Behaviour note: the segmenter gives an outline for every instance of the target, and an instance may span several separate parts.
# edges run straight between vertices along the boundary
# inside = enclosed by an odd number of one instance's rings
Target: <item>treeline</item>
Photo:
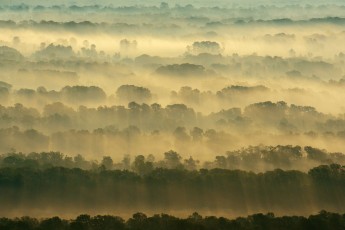
[[[82,75],[86,72],[101,75],[117,74],[130,76],[134,73],[140,77],[143,69],[153,71],[157,75],[168,76],[179,79],[184,79],[210,77],[221,76],[238,80],[240,76],[278,80],[274,77],[283,77],[288,81],[300,81],[305,84],[314,83],[318,84],[323,83],[327,85],[327,81],[331,79],[337,81],[343,77],[343,69],[342,62],[344,58],[343,52],[336,52],[332,58],[326,60],[305,56],[297,56],[293,50],[290,56],[260,56],[255,54],[247,55],[242,55],[230,53],[226,54],[219,43],[205,38],[201,41],[194,41],[182,51],[184,55],[172,57],[156,56],[149,53],[135,53],[129,58],[126,54],[133,51],[138,51],[137,42],[124,39],[118,41],[119,48],[109,51],[99,50],[96,45],[86,40],[87,45],[82,47],[75,46],[74,42],[66,41],[58,41],[54,43],[46,43],[42,41],[40,49],[36,49],[30,56],[23,56],[20,52],[20,47],[9,42],[0,45],[0,62],[4,64],[4,70],[14,69],[19,70],[16,75],[20,74],[26,77],[33,75],[40,75],[40,82],[44,82],[44,77],[50,77],[59,73],[66,80],[78,80],[73,74],[77,73]],[[262,41],[268,43],[283,43],[295,41],[295,35],[282,33],[276,34],[266,34],[261,37]],[[312,34],[304,37],[306,45],[314,46],[335,38]],[[344,34],[340,33],[336,35],[343,38]],[[14,36],[14,40],[20,38]],[[218,44],[215,48],[213,43]]]
[[[146,156],[142,155],[131,156],[126,154],[121,161],[115,162],[111,156],[104,156],[100,161],[94,160],[88,160],[80,154],[73,157],[65,155],[59,152],[32,152],[28,154],[18,153],[14,152],[0,155],[0,168],[21,168],[44,169],[53,167],[76,168],[80,168],[86,170],[97,170],[101,168],[109,170],[126,170],[133,171],[141,175],[149,174],[156,168],[196,170],[203,169],[212,169],[216,168],[234,170],[238,169],[243,170],[248,170],[256,172],[261,172],[278,168],[288,170],[292,169],[306,171],[313,167],[323,164],[338,164],[345,165],[345,154],[341,153],[330,153],[326,151],[308,146],[304,147],[287,145],[280,145],[276,146],[252,146],[234,151],[229,151],[224,155],[215,156],[213,161],[208,161],[202,162],[192,157],[184,158],[178,153],[171,150],[164,153],[162,160],[156,160],[154,155],[150,154]]]
[[[41,86],[36,89],[23,88],[12,90],[10,84],[0,81],[0,101],[6,105],[13,103],[34,105],[41,107],[56,103],[66,103],[67,106],[74,105],[89,105],[93,107],[108,104],[126,104],[134,102],[140,105],[145,104],[153,104],[160,99],[156,94],[154,99],[153,94],[148,88],[134,85],[122,85],[115,90],[113,94],[106,94],[102,88],[95,86],[86,86],[80,85],[66,86],[59,90],[49,90]],[[207,103],[214,102],[227,108],[231,105],[237,104],[241,107],[247,107],[254,104],[250,102],[256,97],[257,107],[260,103],[266,103],[268,107],[270,101],[265,101],[273,95],[273,90],[262,85],[247,86],[239,85],[230,85],[215,92],[209,91],[203,91],[196,88],[185,86],[176,91],[171,91],[170,104],[184,104],[197,110],[202,107],[202,103]],[[316,109],[311,106],[302,106],[291,104],[292,110],[308,111],[317,113]],[[298,94],[298,89],[283,89],[279,91],[284,97],[284,93],[288,95]],[[342,87],[345,82],[344,78],[340,80],[330,82],[328,86],[333,88],[337,86]],[[43,71],[36,74],[48,74],[50,77],[55,74],[69,74],[73,77],[73,73],[63,72],[56,73],[53,71]],[[242,111],[236,107],[232,110],[238,109],[237,114],[240,115]],[[286,102],[281,101],[280,103],[285,103],[285,109],[289,109]],[[179,76],[185,77],[185,73],[179,74]],[[271,106],[276,103],[272,102]],[[60,76],[61,80],[64,76]]]
[[[140,210],[172,210],[176,211],[187,210],[205,211],[206,210],[231,212],[240,215],[248,213],[265,212],[270,212],[288,214],[309,214],[317,210],[325,209],[337,212],[344,212],[345,202],[345,167],[336,164],[319,166],[312,169],[307,173],[296,171],[285,171],[278,169],[261,173],[256,173],[237,170],[213,169],[209,170],[205,169],[190,171],[182,169],[169,169],[157,168],[142,175],[125,170],[107,170],[103,167],[93,170],[71,169],[60,167],[56,167],[44,169],[27,168],[0,168],[1,215],[27,210],[34,206],[36,210],[57,210],[68,213],[72,210],[95,211],[103,211],[113,209],[134,212]]]
[[[0,127],[19,126],[25,128],[37,128],[41,130],[50,130],[56,126],[56,130],[83,129],[95,129],[113,125],[122,128],[130,126],[136,126],[144,131],[164,130],[172,131],[179,127],[191,128],[198,126],[201,128],[226,128],[238,132],[245,133],[249,131],[254,132],[260,130],[271,130],[279,133],[312,133],[317,134],[318,132],[341,137],[345,137],[345,119],[341,116],[335,116],[318,112],[314,107],[308,106],[289,105],[283,101],[275,102],[268,101],[251,104],[245,107],[243,111],[239,108],[232,108],[209,114],[203,114],[184,104],[171,104],[164,107],[157,103],[153,103],[150,105],[145,103],[139,104],[135,102],[130,102],[127,107],[121,105],[92,107],[80,106],[76,109],[58,102],[45,105],[42,113],[37,109],[30,107],[26,107],[18,103],[13,106],[0,106],[0,112],[1,120]],[[79,92],[71,93],[71,98],[75,97],[74,101],[81,97],[91,97],[91,92],[85,89]]]
[[[130,24],[124,23],[104,23],[90,22],[85,19],[85,21],[79,22],[71,21],[67,22],[49,21],[44,20],[40,21],[21,21],[17,23],[13,21],[0,21],[4,25],[11,28],[19,28],[42,29],[66,29],[67,31],[72,30],[81,30],[81,31],[85,30],[90,31],[90,29],[97,29],[101,32],[118,32],[114,29],[127,29],[126,32],[130,32],[129,28],[130,29],[139,29],[140,33],[144,31],[142,25],[135,23]],[[248,25],[253,26],[253,25],[280,26],[284,26],[288,25],[292,26],[301,25],[306,26],[323,24],[340,25],[345,25],[345,18],[341,17],[332,17],[328,16],[320,18],[313,18],[301,20],[295,20],[291,19],[283,18],[264,20],[260,19],[258,20],[254,20],[249,18],[243,19],[231,19],[227,21],[222,23],[218,21],[218,26],[221,28],[226,28],[231,25],[231,26],[235,25],[240,26]],[[201,24],[203,24],[207,27],[212,28],[212,22],[209,21],[205,23],[205,20],[198,22]],[[170,29],[174,29],[178,31],[182,30],[182,28],[176,25],[170,24]],[[163,27],[158,26],[154,28],[152,25],[149,29],[153,28],[156,33],[158,29]],[[196,28],[190,25],[189,25],[191,28]],[[188,18],[186,21],[188,22]]]
[[[235,219],[230,219],[222,217],[210,216],[202,216],[196,212],[186,218],[181,218],[166,214],[157,214],[152,216],[148,216],[143,213],[135,213],[126,221],[122,218],[117,216],[105,215],[90,216],[86,214],[80,215],[74,219],[63,219],[56,217],[41,219],[27,217],[15,218],[11,219],[5,218],[0,218],[0,229],[5,230],[15,230],[19,229],[24,230],[106,230],[110,229],[123,230],[177,230],[191,229],[206,230],[226,229],[241,230],[298,230],[302,229],[307,230],[313,230],[317,229],[324,230],[338,230],[345,228],[345,214],[341,214],[324,211],[320,211],[318,214],[307,217],[301,216],[285,216],[277,217],[272,213],[263,214],[261,213],[254,214],[247,217],[239,217]]]

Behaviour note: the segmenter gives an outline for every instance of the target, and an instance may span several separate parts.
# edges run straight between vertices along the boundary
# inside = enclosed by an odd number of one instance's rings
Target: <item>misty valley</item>
[[[186,1],[177,0],[161,1],[85,0],[75,1],[1,0],[0,5],[0,230],[55,230],[165,229],[345,229],[345,3],[338,0],[319,1],[245,0]]]

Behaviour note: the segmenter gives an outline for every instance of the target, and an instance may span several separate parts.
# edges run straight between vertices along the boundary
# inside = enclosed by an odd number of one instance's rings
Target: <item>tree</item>
[[[187,78],[185,77],[203,77],[208,76],[213,72],[208,72],[203,65],[199,65],[188,63],[183,63],[181,64],[175,64],[163,66],[161,66],[156,69],[156,73],[160,74],[161,75],[171,76]]]
[[[196,55],[203,53],[207,53],[216,55],[222,53],[224,49],[222,48],[221,47],[219,43],[212,41],[196,41],[198,42],[194,42],[191,46],[187,46],[187,52],[191,54]]]
[[[111,157],[109,156],[104,156],[102,160],[101,164],[104,165],[107,170],[111,170],[113,167],[113,161]]]
[[[188,141],[190,140],[190,136],[188,135],[185,127],[177,127],[174,131],[174,133],[173,134],[176,140],[179,141],[183,142]]]
[[[133,170],[139,174],[140,175],[145,175],[151,173],[153,169],[153,162],[147,161],[145,161],[145,157],[142,155],[137,155],[135,159],[132,166]]]
[[[70,59],[76,56],[71,46],[67,46],[50,44],[42,49],[34,53],[34,57],[38,58],[39,59],[49,59],[47,60],[54,59]]]
[[[136,40],[133,40],[131,41],[127,39],[122,39],[120,42],[120,48],[121,54],[124,53],[125,55],[129,55],[134,53],[137,49],[138,44]]]
[[[120,230],[125,229],[124,221],[122,218],[108,215],[100,216],[102,215],[96,215],[98,216],[93,217],[90,222],[93,230],[111,230],[116,229]]]
[[[188,217],[188,219],[192,220],[192,221],[197,223],[198,222],[199,222],[203,219],[201,215],[196,212],[193,213],[193,214]]]
[[[177,168],[181,168],[184,166],[181,163],[181,159],[182,159],[180,155],[176,152],[172,150],[169,151],[164,153],[164,158],[166,166],[166,167],[172,169]]]
[[[60,230],[67,229],[67,221],[63,220],[62,220],[58,217],[54,217],[47,219],[43,220],[40,224],[40,229],[45,230]]]
[[[152,96],[150,90],[147,88],[142,87],[133,85],[122,85],[117,89],[116,94],[117,96],[120,100],[128,103],[133,101],[139,103],[146,103],[151,101]]]
[[[307,153],[307,155],[308,159],[316,161],[323,163],[330,163],[329,155],[326,152],[319,149],[308,146],[307,145],[304,149]]]
[[[81,215],[79,215],[75,220],[70,223],[70,228],[73,230],[90,230],[91,228],[91,217],[89,215],[85,214]]]
[[[125,156],[124,154],[124,157],[122,161],[122,165],[123,169],[127,169],[126,170],[130,169],[130,164],[131,160],[130,155],[126,154]]]
[[[91,102],[92,103],[97,103],[104,102],[107,96],[106,95],[104,91],[100,87],[94,86],[67,86],[63,88],[62,87],[61,92],[62,98],[69,102],[78,104],[83,103]]]
[[[204,133],[202,129],[198,127],[194,127],[192,131],[190,133],[191,137],[192,135],[193,141],[199,142],[197,141],[202,141],[203,133]]]
[[[185,159],[184,162],[184,168],[188,169],[186,170],[192,170],[190,171],[196,170],[199,163],[199,161],[198,160],[194,160],[190,155],[190,158],[189,159]]]

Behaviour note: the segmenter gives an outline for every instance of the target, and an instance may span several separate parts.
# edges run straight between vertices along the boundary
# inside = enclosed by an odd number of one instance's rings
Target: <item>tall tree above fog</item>
[[[191,46],[187,46],[187,53],[194,54],[192,55],[197,55],[203,53],[207,53],[217,55],[217,54],[221,54],[223,51],[224,50],[218,42],[212,41],[195,41]]]

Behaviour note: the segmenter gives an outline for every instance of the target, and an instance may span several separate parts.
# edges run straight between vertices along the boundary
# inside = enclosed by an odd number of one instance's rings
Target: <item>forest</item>
[[[295,214],[304,215],[323,209],[339,212],[344,212],[345,183],[345,167],[337,164],[323,165],[311,169],[306,173],[294,170],[285,171],[278,169],[261,173],[256,173],[239,170],[213,169],[188,170],[178,165],[168,168],[153,168],[149,162],[141,162],[137,158],[133,165],[135,171],[121,170],[107,170],[104,165],[92,170],[84,170],[77,168],[52,167],[43,169],[36,168],[32,162],[32,167],[6,168],[0,168],[1,214],[26,213],[29,209],[31,214],[42,215],[42,211],[54,206],[55,212],[65,216],[76,211],[75,208],[90,212],[94,212],[106,210],[134,212],[140,210],[147,212],[153,210],[172,210],[183,213],[194,210],[228,215],[232,213],[243,215],[247,213],[268,212],[270,211],[280,215],[287,214]]]
[[[84,214],[78,216],[72,220],[67,220],[55,217],[39,220],[35,218],[25,217],[13,219],[3,218],[0,219],[0,227],[5,230],[16,229],[25,229],[32,230],[36,229],[45,230],[66,230],[71,229],[81,230],[88,229],[93,230],[124,229],[134,229],[138,230],[149,229],[155,230],[162,229],[172,230],[177,229],[190,229],[211,230],[220,229],[249,230],[260,229],[258,230],[289,229],[295,230],[302,229],[327,229],[331,230],[338,229],[344,229],[344,215],[322,211],[317,214],[311,215],[307,218],[302,216],[289,216],[275,217],[273,213],[264,214],[260,213],[251,215],[245,218],[228,219],[223,217],[218,218],[214,216],[208,216],[204,217],[195,212],[184,219],[165,214],[159,214],[148,216],[143,213],[134,213],[131,218],[125,220],[118,216],[102,215],[92,216]]]
[[[345,3],[340,0],[316,1],[308,0],[242,0],[187,1],[177,0],[162,1],[114,0],[43,1],[39,0],[1,0],[0,5],[0,229],[88,229],[345,229],[345,213],[345,45]]]

